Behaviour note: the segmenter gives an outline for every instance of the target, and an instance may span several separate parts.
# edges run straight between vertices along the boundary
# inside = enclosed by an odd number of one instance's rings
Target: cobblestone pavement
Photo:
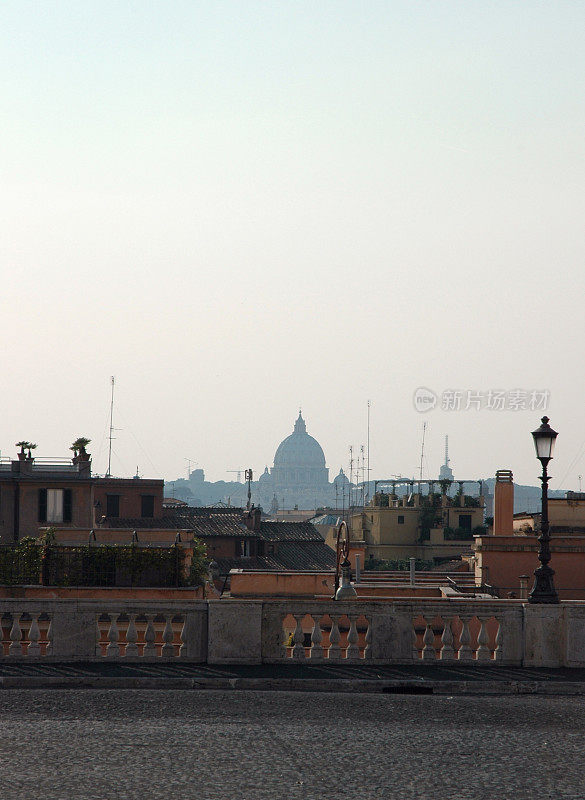
[[[0,692],[0,795],[3,800],[42,798],[46,800],[146,800],[168,798],[187,800],[292,800],[299,798],[336,798],[420,800],[549,800],[583,800],[585,796],[585,699],[535,696],[475,697],[317,694],[300,692],[257,692],[105,690],[14,690]]]

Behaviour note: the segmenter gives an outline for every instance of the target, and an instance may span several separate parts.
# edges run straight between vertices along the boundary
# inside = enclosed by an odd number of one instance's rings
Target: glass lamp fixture
[[[549,418],[543,415],[540,427],[532,432],[537,458],[542,461],[548,462],[553,456],[555,443],[558,433],[549,426]]]

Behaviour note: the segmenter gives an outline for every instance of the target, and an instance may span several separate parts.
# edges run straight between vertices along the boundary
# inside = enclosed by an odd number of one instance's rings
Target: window
[[[400,524],[404,524],[405,520],[405,519],[404,515],[398,515],[397,523]]]
[[[106,517],[112,517],[116,518],[120,516],[120,495],[113,495],[107,494]]]
[[[471,523],[472,519],[471,515],[467,514],[459,514],[459,529],[466,531],[471,531]]]
[[[38,518],[40,522],[48,522],[52,523],[71,522],[72,518],[72,489],[39,489]]]
[[[241,540],[240,543],[240,556],[245,557],[251,556],[250,555],[250,541],[248,540]]]
[[[150,518],[154,517],[154,495],[141,495],[141,516],[144,518]]]

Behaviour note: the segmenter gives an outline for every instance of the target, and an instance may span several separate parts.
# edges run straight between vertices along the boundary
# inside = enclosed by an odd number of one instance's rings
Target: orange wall
[[[483,570],[483,579],[500,590],[501,596],[505,597],[508,591],[514,591],[519,598],[520,585],[519,576],[529,575],[528,592],[532,587],[534,570],[538,567],[538,542],[535,536],[499,536],[495,537],[481,537],[476,541],[477,559],[476,574],[479,578],[482,574],[481,567],[487,567],[487,573]],[[562,599],[585,599],[585,537],[569,536],[571,537],[551,537],[551,560],[550,565],[555,571],[555,585]],[[484,545],[491,548],[496,547],[499,549],[480,550]]]
[[[279,597],[298,596],[313,597],[317,595],[332,595],[334,587],[334,573],[297,572],[293,573],[259,572],[242,572],[235,570],[230,573],[230,593],[232,597]]]
[[[230,593],[232,597],[248,598],[257,597],[332,597],[334,588],[334,573],[310,573],[294,572],[284,573],[235,571],[230,572]],[[441,593],[437,586],[411,587],[406,583],[400,585],[385,583],[365,583],[354,584],[358,597],[363,598],[441,597]]]

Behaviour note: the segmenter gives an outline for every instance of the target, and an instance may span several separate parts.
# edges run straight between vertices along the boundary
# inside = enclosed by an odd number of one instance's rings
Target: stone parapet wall
[[[558,605],[531,605],[521,601],[418,598],[392,601],[360,600],[353,601],[311,600],[145,600],[112,599],[78,600],[64,599],[46,600],[1,598],[0,602],[1,626],[0,658],[18,661],[131,661],[186,660],[192,663],[226,664],[293,663],[362,663],[381,664],[452,663],[560,667],[585,667],[585,602],[565,602]]]

